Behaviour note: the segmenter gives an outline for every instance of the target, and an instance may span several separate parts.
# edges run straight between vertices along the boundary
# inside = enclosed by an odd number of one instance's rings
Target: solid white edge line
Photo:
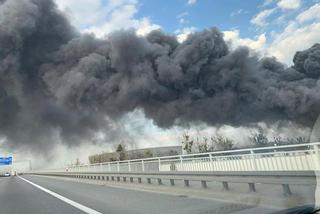
[[[18,176],[21,179],[30,184],[47,193],[53,196],[70,205],[88,214],[103,214],[99,212],[83,205],[76,202],[63,196],[56,193],[43,187],[32,182],[22,177]]]

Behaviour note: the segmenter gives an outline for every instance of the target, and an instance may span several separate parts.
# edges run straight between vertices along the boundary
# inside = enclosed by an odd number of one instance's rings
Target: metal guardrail
[[[175,186],[175,181],[179,180],[183,180],[186,187],[190,186],[189,181],[200,181],[203,188],[207,188],[207,182],[221,182],[224,191],[229,191],[229,183],[247,183],[250,192],[256,192],[256,184],[270,184],[282,186],[284,196],[288,196],[292,194],[290,187],[290,185],[312,185],[316,186],[317,182],[315,172],[311,171],[266,171],[264,172],[161,172],[153,173],[133,172],[129,173],[123,172],[40,172],[28,173],[34,175],[67,177],[77,179],[85,179],[105,181],[121,181],[126,182],[128,178],[131,183],[135,181],[139,183],[146,181],[149,185],[155,179],[159,185],[162,185],[163,180],[169,180],[171,186]]]
[[[147,172],[192,171],[297,171],[320,170],[320,142],[315,143],[299,144],[291,145],[255,148],[213,152],[193,154],[161,157],[130,160],[91,164],[48,170],[52,172],[63,172],[67,171],[72,172]]]

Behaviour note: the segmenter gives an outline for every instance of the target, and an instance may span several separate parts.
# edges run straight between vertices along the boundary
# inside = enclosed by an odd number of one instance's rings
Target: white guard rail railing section
[[[222,151],[184,155],[172,156],[121,161],[75,166],[63,169],[46,170],[52,172],[137,172],[153,172],[184,171],[241,171],[301,171],[320,170],[320,142],[315,143],[299,144],[291,145],[245,149]]]

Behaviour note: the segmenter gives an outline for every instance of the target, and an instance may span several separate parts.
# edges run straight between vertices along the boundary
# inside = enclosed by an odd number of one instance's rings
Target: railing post
[[[112,164],[108,163],[108,168],[109,170],[107,171],[111,172],[111,165]]]
[[[144,160],[141,160],[142,168],[142,172],[144,172],[145,171]]]
[[[117,171],[120,172],[120,164],[118,160],[117,165]]]
[[[100,163],[100,172],[102,172],[102,163]]]
[[[181,168],[180,166],[182,172],[183,171],[184,171],[183,163],[183,159],[181,155],[180,157],[180,164]]]
[[[252,162],[253,163],[253,167],[254,171],[257,171],[257,167],[254,153],[254,150],[250,150]]]
[[[214,171],[213,162],[212,154],[209,154],[210,163],[211,167],[211,170]]]
[[[129,172],[131,172],[131,168],[130,159],[128,162],[128,168]]]
[[[314,145],[315,154],[316,158],[316,167],[319,171],[320,169],[320,151],[319,153],[320,146],[318,145]]]
[[[161,161],[159,157],[158,162],[158,170],[160,173],[161,169]]]

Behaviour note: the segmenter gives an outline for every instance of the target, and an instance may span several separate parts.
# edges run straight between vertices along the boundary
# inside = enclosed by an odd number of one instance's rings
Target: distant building
[[[181,155],[182,153],[182,146],[168,146],[164,147],[157,147],[138,149],[130,150],[126,151],[126,159],[130,159],[130,160],[134,159],[138,159],[156,157],[170,156],[177,155]],[[108,153],[103,153],[90,156],[89,157],[89,161],[91,164],[94,163],[99,163],[106,162],[115,161],[119,160],[119,154],[116,152],[110,152]]]
[[[114,152],[109,152],[111,153],[105,153],[97,154],[90,156],[89,157],[89,161],[91,164],[95,163],[99,163],[106,162],[115,161],[119,159],[119,157],[118,153]]]
[[[127,152],[128,154],[128,158],[131,159],[148,158],[148,156],[151,157],[161,157],[166,156],[181,155],[182,153],[182,146],[169,146],[165,147],[156,147],[139,149],[129,150]],[[152,155],[149,155],[150,154]]]

